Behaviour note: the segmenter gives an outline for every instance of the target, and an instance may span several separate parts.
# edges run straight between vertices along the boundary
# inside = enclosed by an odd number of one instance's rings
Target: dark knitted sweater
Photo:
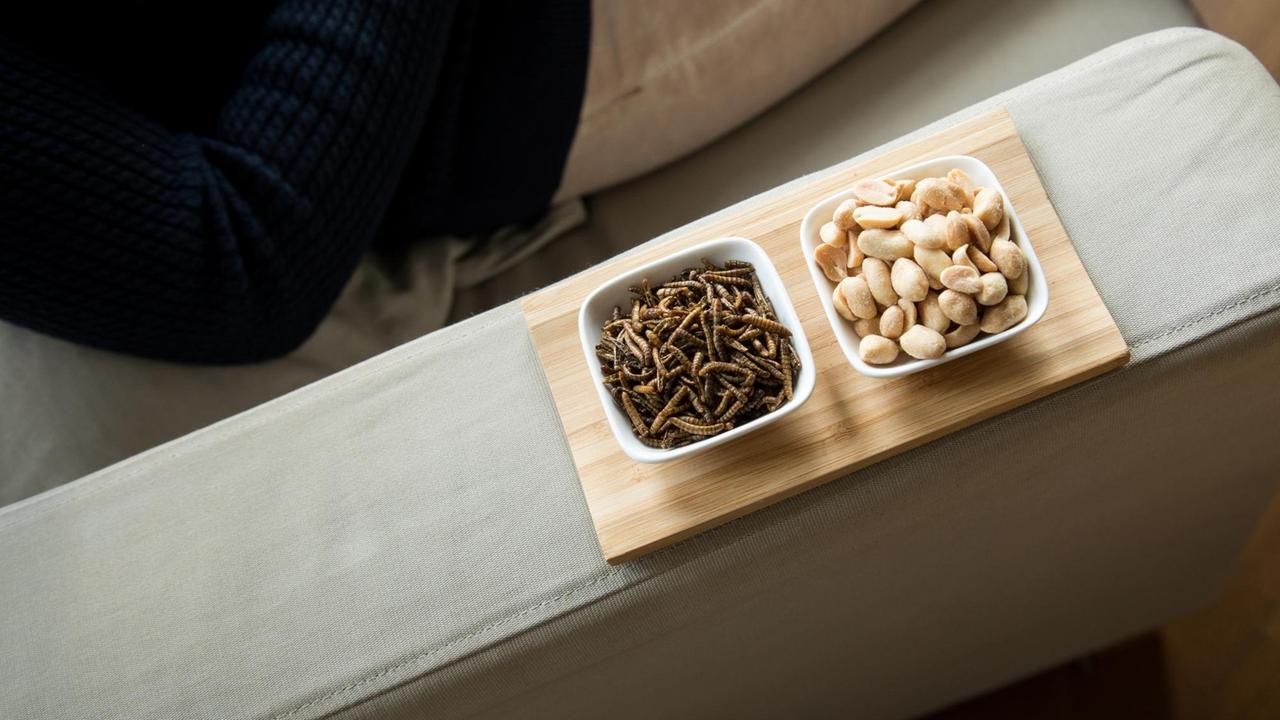
[[[310,336],[371,244],[389,247],[426,234],[477,232],[531,219],[544,210],[558,183],[583,98],[589,31],[588,0],[285,0],[246,11],[241,3],[149,2],[48,5],[42,17],[0,18],[0,318],[57,336],[112,350],[182,361],[219,363],[253,361],[284,354]]]

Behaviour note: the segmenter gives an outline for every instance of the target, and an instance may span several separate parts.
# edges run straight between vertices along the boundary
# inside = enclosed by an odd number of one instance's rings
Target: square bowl
[[[990,187],[999,192],[1010,220],[1010,238],[1025,255],[1030,276],[1026,298],[1028,309],[1027,316],[1016,325],[998,334],[985,336],[958,348],[947,350],[940,358],[920,360],[901,352],[893,364],[871,365],[861,360],[858,351],[860,341],[851,324],[836,313],[832,297],[836,285],[825,276],[813,260],[815,248],[821,243],[819,231],[823,224],[830,221],[837,206],[843,201],[854,197],[851,189],[832,196],[815,205],[806,215],[801,225],[801,246],[820,301],[839,344],[850,363],[862,374],[873,377],[896,377],[911,374],[981,350],[1009,339],[1036,323],[1044,314],[1048,301],[1048,287],[1041,264],[1009,198],[996,176],[984,162],[969,156],[946,156],[905,167],[880,175],[887,178],[920,179],[945,175],[949,169],[958,168],[968,174],[976,186]]]
[[[579,331],[582,348],[596,391],[613,434],[627,456],[639,462],[658,463],[694,454],[733,440],[776,421],[798,408],[809,398],[815,385],[816,373],[811,350],[798,316],[775,266],[758,244],[741,237],[725,237],[687,248],[659,260],[626,272],[596,289],[584,300],[579,313]],[[791,341],[802,366],[793,379],[793,398],[773,411],[724,433],[677,448],[663,449],[646,446],[634,436],[629,419],[607,391],[595,349],[601,338],[603,325],[610,317],[614,307],[630,308],[631,294],[627,288],[638,285],[645,277],[656,285],[689,268],[699,267],[704,257],[720,265],[731,259],[752,262],[763,290],[773,305],[777,318],[792,332]]]

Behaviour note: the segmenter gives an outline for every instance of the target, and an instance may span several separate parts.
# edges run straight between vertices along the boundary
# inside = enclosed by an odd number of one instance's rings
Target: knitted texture
[[[544,209],[557,185],[581,104],[589,23],[586,2],[472,4],[413,0],[285,0],[225,41],[226,55],[193,60],[219,64],[230,81],[222,97],[215,81],[167,94],[155,80],[182,76],[182,59],[156,55],[140,71],[122,64],[95,66],[93,50],[66,51],[71,42],[43,42],[39,32],[20,36],[9,23],[0,38],[0,318],[100,348],[181,361],[221,363],[252,361],[284,354],[305,340],[324,316],[376,236],[386,246],[431,233],[475,232],[526,219]]]

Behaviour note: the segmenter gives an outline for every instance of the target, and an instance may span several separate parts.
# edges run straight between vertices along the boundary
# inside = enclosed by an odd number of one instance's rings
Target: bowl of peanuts
[[[626,455],[637,462],[652,463],[670,461],[723,444],[781,419],[808,400],[816,383],[816,370],[809,343],[781,278],[763,247],[743,237],[725,237],[695,245],[619,275],[596,289],[584,300],[579,313],[579,336],[589,372],[612,434]]]
[[[979,351],[1023,332],[1042,317],[1048,302],[1048,287],[1040,262],[1000,182],[986,164],[970,156],[946,156],[899,169],[879,178],[862,178],[850,188],[820,202],[808,212],[801,225],[801,244],[818,295],[837,339],[848,360],[862,375],[897,378]]]

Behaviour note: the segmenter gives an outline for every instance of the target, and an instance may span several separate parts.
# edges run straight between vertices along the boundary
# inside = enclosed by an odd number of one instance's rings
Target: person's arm
[[[188,362],[244,362],[279,356],[304,341],[329,309],[373,237],[422,128],[444,53],[453,11],[451,3],[420,0],[362,0],[354,3],[286,0],[268,17],[262,44],[208,136],[175,133],[112,100],[93,84],[57,69],[0,37],[0,318],[47,333],[112,350]]]

